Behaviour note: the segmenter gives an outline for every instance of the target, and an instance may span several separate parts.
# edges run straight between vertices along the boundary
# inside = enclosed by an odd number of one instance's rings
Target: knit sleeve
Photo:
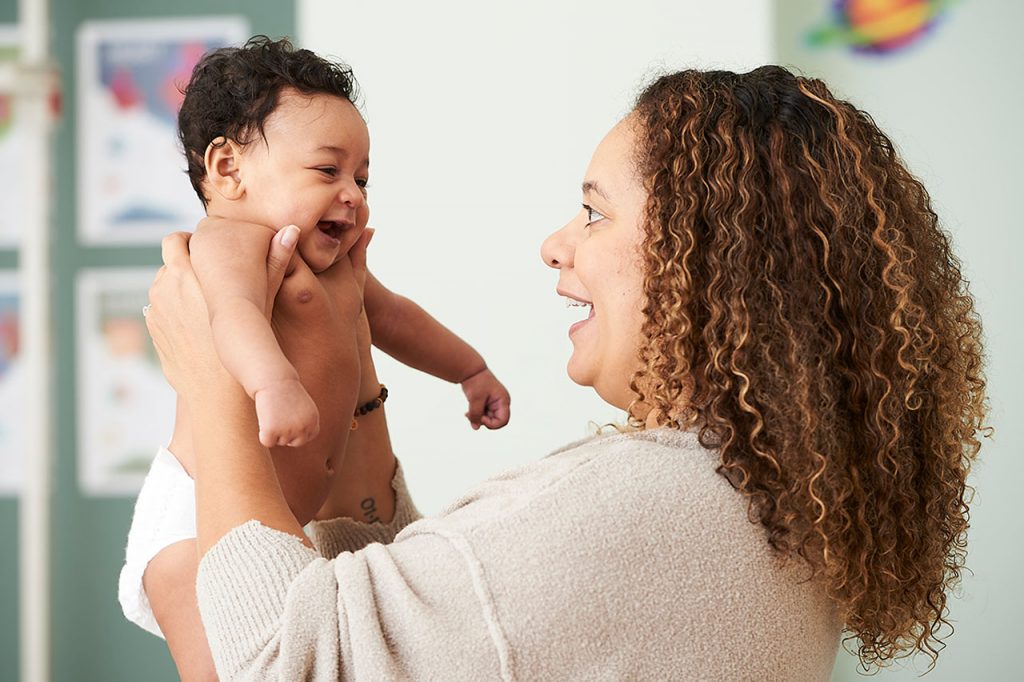
[[[433,533],[415,534],[388,545],[372,544],[355,553],[345,552],[330,562],[292,536],[251,521],[230,531],[202,558],[197,581],[199,607],[220,680],[272,680],[509,679],[507,647],[475,558],[458,539]]]
[[[400,462],[396,461],[396,468],[391,484],[395,494],[395,507],[393,519],[388,523],[366,523],[345,517],[310,523],[307,529],[312,542],[323,557],[330,559],[346,551],[356,551],[372,543],[389,544],[405,526],[421,517],[412,500],[408,491]]]

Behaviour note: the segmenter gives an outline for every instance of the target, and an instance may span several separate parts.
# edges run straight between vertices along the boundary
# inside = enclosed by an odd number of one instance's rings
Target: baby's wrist
[[[463,378],[457,383],[463,384],[468,381],[488,370],[486,363],[481,362],[479,365],[475,365],[473,369],[463,375]]]
[[[294,383],[302,384],[297,376],[285,377],[262,382],[260,384],[256,389],[252,391],[250,397],[254,399],[256,398],[258,394],[271,390],[279,389],[286,386],[289,386]]]

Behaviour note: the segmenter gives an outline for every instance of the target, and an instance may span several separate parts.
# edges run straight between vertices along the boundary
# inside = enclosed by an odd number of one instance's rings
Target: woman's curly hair
[[[866,113],[832,95],[822,81],[795,76],[782,67],[766,66],[747,73],[690,70],[660,77],[640,95],[635,110],[638,168],[648,194],[642,252],[646,301],[642,368],[631,380],[637,402],[675,417],[678,427],[697,429],[704,444],[721,452],[720,473],[749,498],[751,518],[765,525],[771,545],[785,555],[805,558],[836,603],[865,668],[921,651],[934,660],[944,643],[948,591],[958,583],[965,562],[970,492],[965,479],[987,427],[981,327],[960,264],[920,182],[907,171],[889,139]]]

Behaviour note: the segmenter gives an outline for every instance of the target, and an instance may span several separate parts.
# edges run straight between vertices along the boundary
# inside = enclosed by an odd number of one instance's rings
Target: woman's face
[[[544,262],[559,271],[558,293],[584,306],[579,309],[587,316],[568,329],[574,350],[567,367],[570,379],[581,385],[592,386],[605,401],[625,410],[635,396],[629,388],[629,381],[639,366],[638,354],[643,320],[642,269],[639,250],[642,238],[642,218],[647,196],[635,174],[633,119],[626,118],[613,128],[596,148],[583,183],[583,207],[572,220],[545,240],[541,252]]]

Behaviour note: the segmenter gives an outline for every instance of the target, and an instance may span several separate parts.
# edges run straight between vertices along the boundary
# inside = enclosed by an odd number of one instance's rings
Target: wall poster
[[[17,273],[12,270],[0,272],[0,495],[17,495],[23,483],[25,470],[24,461],[25,451],[21,426],[25,418],[25,389],[22,366],[19,360],[19,319],[20,299]]]
[[[164,378],[142,315],[142,307],[148,302],[148,291],[156,268],[108,268],[80,270],[77,282],[77,340],[76,375],[78,479],[83,495],[136,495],[157,449],[167,444],[172,433],[175,410],[175,394]]]
[[[21,163],[22,144],[14,113],[14,99],[11,93],[0,92],[0,205],[3,209],[0,213],[0,249],[14,249],[18,247],[19,237],[17,217],[21,212],[23,191],[19,170]],[[0,25],[0,62],[15,62],[18,52],[18,36],[15,27],[11,25]]]
[[[157,244],[168,232],[192,229],[204,213],[185,172],[186,164],[177,140],[176,117],[183,97],[180,90],[187,84],[194,66],[205,52],[218,47],[240,44],[248,37],[248,24],[242,17],[162,20],[125,20],[84,23],[77,34],[77,62],[78,228],[81,241],[90,244]]]

